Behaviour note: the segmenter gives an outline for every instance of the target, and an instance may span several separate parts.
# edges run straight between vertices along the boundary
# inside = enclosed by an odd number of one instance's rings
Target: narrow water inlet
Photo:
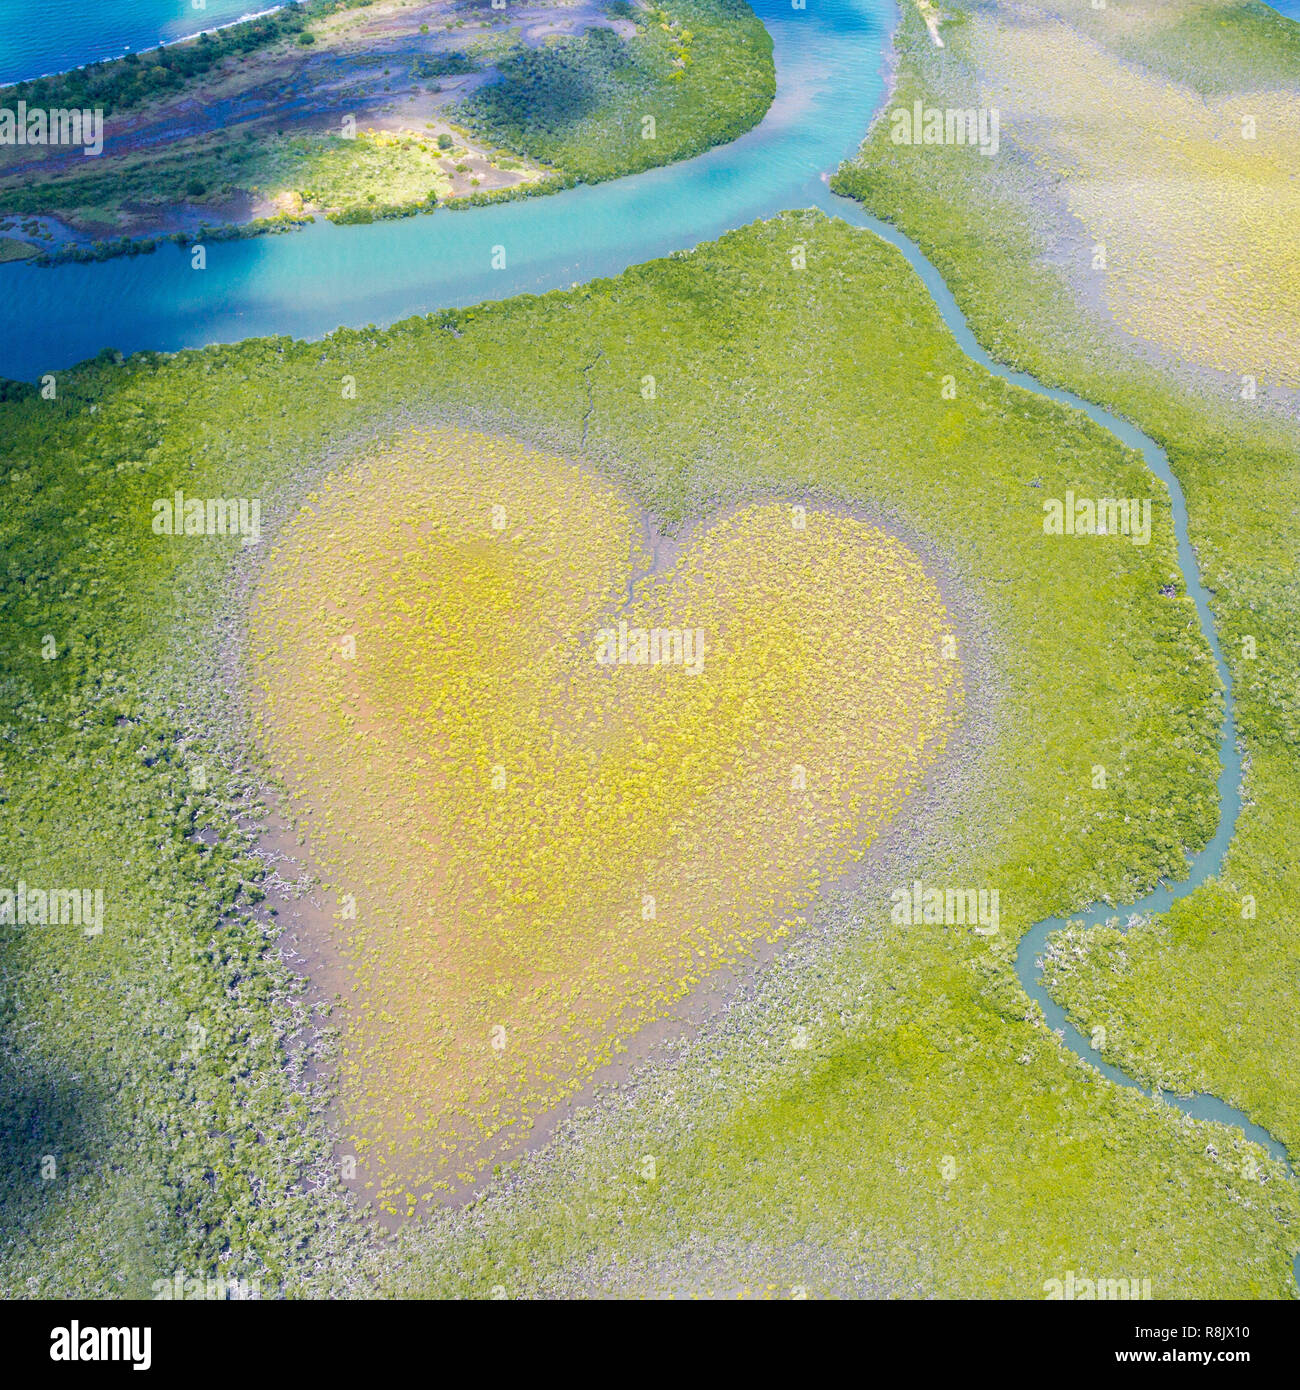
[[[1188,875],[1173,885],[1164,883],[1131,905],[1098,902],[1067,919],[1051,917],[1034,924],[1020,940],[1014,968],[1023,989],[1041,1007],[1048,1027],[1057,1033],[1064,1045],[1114,1084],[1135,1089],[1192,1118],[1234,1126],[1284,1164],[1292,1181],[1297,1179],[1285,1146],[1240,1110],[1207,1093],[1184,1097],[1167,1092],[1151,1092],[1121,1069],[1101,1059],[1042,984],[1042,955],[1050,935],[1071,925],[1090,927],[1118,920],[1121,930],[1127,930],[1127,916],[1160,914],[1220,871],[1240,813],[1241,758],[1237,748],[1232,677],[1220,646],[1206,589],[1202,584],[1189,536],[1187,510],[1183,491],[1163,449],[1136,426],[1064,389],[1046,387],[1031,376],[996,363],[978,342],[940,273],[907,236],[864,211],[853,201],[829,193],[818,203],[825,212],[871,231],[897,248],[927,287],[944,322],[968,357],[999,379],[1080,411],[1136,451],[1169,491],[1179,567],[1222,685],[1224,712],[1219,732],[1218,821],[1214,835],[1199,853],[1188,858]],[[1300,1253],[1293,1263],[1293,1276],[1300,1291]]]
[[[1140,455],[1170,493],[1179,567],[1225,693],[1219,736],[1218,821],[1210,843],[1188,860],[1186,877],[1123,906],[1096,902],[1080,914],[1037,922],[1018,943],[1016,977],[1065,1045],[1109,1082],[1137,1090],[1193,1119],[1232,1125],[1291,1169],[1285,1147],[1239,1110],[1212,1096],[1150,1092],[1117,1066],[1101,1060],[1042,984],[1041,958],[1049,936],[1072,923],[1092,926],[1131,914],[1160,914],[1220,871],[1240,813],[1241,759],[1236,747],[1233,686],[1192,550],[1184,494],[1163,450],[1137,427],[1065,390],[1046,387],[1029,375],[1000,365],[980,346],[939,272],[906,236],[823,187],[823,171],[856,148],[883,89],[880,72],[894,9],[893,0],[830,0],[815,11],[793,11],[784,0],[755,0],[754,7],[777,42],[778,95],[770,116],[750,135],[692,160],[612,183],[453,217],[447,213],[361,228],[314,227],[303,234],[225,245],[212,270],[197,277],[175,247],[135,259],[53,269],[0,266],[0,373],[30,379],[104,347],[170,349],[273,332],[312,336],[344,324],[389,323],[413,313],[567,286],[675,250],[785,208],[813,206],[894,245],[926,285],[947,328],[970,359],[1000,379],[1082,412]],[[510,247],[510,270],[494,274],[487,253],[498,240]],[[1296,0],[1278,0],[1277,9],[1295,14]]]

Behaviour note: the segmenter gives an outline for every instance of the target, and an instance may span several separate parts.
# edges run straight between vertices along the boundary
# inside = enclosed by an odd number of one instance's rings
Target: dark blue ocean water
[[[800,11],[787,0],[758,0],[754,7],[774,37],[779,93],[764,122],[748,135],[690,161],[613,182],[520,202],[341,229],[323,221],[301,232],[207,246],[207,269],[193,270],[188,251],[171,245],[140,257],[41,269],[19,263],[0,267],[0,375],[28,379],[73,363],[108,345],[126,352],[142,348],[171,349],[274,333],[316,338],[338,326],[385,325],[412,314],[588,280],[705,240],[782,209],[808,206],[828,196],[824,179],[860,142],[883,95],[885,53],[895,11],[892,0],[819,0]],[[493,269],[496,247],[503,247],[504,269]]]
[[[747,136],[686,163],[605,184],[523,202],[344,228],[321,222],[299,233],[208,245],[206,270],[192,270],[188,251],[171,245],[137,258],[43,269],[21,264],[0,266],[0,375],[28,379],[89,357],[103,347],[171,349],[273,333],[316,338],[341,325],[387,324],[413,314],[585,281],[714,237],[781,209],[828,204],[824,177],[857,148],[883,95],[886,51],[896,12],[894,0],[817,0],[796,11],[789,0],[754,0],[754,7],[774,38],[779,94],[765,121]],[[93,48],[104,25],[134,23],[139,36],[157,39],[161,23],[184,30],[193,0],[132,0],[116,5],[56,0],[0,0],[6,14],[29,15],[27,23],[6,23],[0,58],[32,48],[12,33],[62,29],[59,63]],[[206,0],[205,21],[267,8],[267,0]],[[1279,0],[1299,11],[1300,0]]]
[[[129,48],[136,51],[222,25],[275,5],[276,0],[161,0],[19,0],[0,0],[0,85],[120,55]]]
[[[930,291],[945,321],[969,356],[1021,386],[1083,411],[1137,450],[1169,490],[1177,534],[1179,563],[1228,698],[1220,739],[1220,820],[1212,843],[1187,864],[1187,876],[1121,911],[1158,913],[1218,871],[1240,808],[1241,760],[1236,748],[1231,683],[1190,545],[1183,494],[1162,450],[1135,427],[1076,397],[997,366],[977,343],[939,273],[908,240],[828,191],[825,177],[857,147],[884,92],[884,53],[895,14],[892,0],[817,0],[806,10],[793,10],[788,0],[752,0],[775,42],[779,97],[761,126],[742,139],[688,162],[599,186],[517,203],[347,229],[320,223],[303,233],[209,246],[206,270],[192,270],[188,252],[172,246],[143,257],[41,270],[26,265],[0,266],[0,375],[29,379],[89,356],[102,347],[169,349],[272,333],[319,337],[342,323],[383,325],[418,312],[581,282],[702,241],[785,208],[817,206],[875,231],[900,248]],[[26,14],[27,39],[0,34],[0,59],[16,76],[102,56],[97,44],[156,41],[162,21],[186,32],[186,5],[180,0],[138,0],[102,8],[64,0],[4,0],[5,19]],[[1038,958],[1050,933],[1065,924],[1052,918],[1033,927],[1020,942],[1016,974],[1064,1043],[1114,1083],[1132,1088],[1134,1080],[1100,1060],[1039,983]],[[1237,1125],[1281,1159],[1283,1147],[1238,1111],[1211,1097],[1157,1097],[1192,1116]],[[262,6],[209,0],[201,28]],[[1099,903],[1079,916],[1094,923],[1118,910]],[[67,33],[45,33],[51,15],[65,16]],[[1276,8],[1300,18],[1300,0],[1277,0]],[[492,269],[497,248],[505,251],[505,269]]]

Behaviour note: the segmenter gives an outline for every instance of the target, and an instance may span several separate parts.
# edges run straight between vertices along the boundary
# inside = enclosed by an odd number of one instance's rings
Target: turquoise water
[[[201,6],[190,0],[23,0],[0,0],[0,85],[120,55],[129,48],[137,51],[221,25],[274,6],[277,0],[205,0]]]
[[[1141,454],[1149,470],[1163,482],[1169,493],[1180,568],[1225,691],[1224,715],[1219,732],[1220,771],[1217,782],[1219,813],[1214,835],[1202,851],[1187,862],[1187,873],[1175,885],[1163,884],[1137,902],[1118,905],[1097,902],[1068,921],[1090,926],[1118,918],[1122,927],[1130,914],[1159,914],[1219,871],[1240,811],[1241,760],[1236,744],[1232,680],[1216,634],[1207,591],[1201,583],[1189,537],[1186,506],[1182,490],[1163,449],[1135,426],[1067,391],[1046,387],[1027,374],[1009,369],[992,359],[976,339],[945,282],[919,249],[896,229],[866,214],[854,202],[833,198],[845,220],[868,228],[900,249],[929,290],[946,324],[965,353],[994,376],[1080,411]],[[1015,969],[1025,989],[1042,1007],[1050,1028],[1063,1031],[1068,1045],[1114,1083],[1134,1088],[1138,1084],[1119,1069],[1102,1061],[1040,984],[1038,962],[1050,934],[1067,926],[1066,919],[1050,918],[1035,924],[1020,941]],[[1247,1122],[1239,1112],[1208,1096],[1180,1098],[1162,1094],[1159,1098],[1196,1117],[1237,1125],[1276,1157],[1286,1160],[1286,1150],[1263,1129]]]
[[[812,0],[807,10],[794,11],[789,0],[758,0],[754,7],[774,37],[780,94],[760,126],[739,140],[690,161],[629,178],[520,202],[341,229],[323,221],[298,233],[207,246],[207,270],[191,270],[188,252],[170,244],[147,256],[42,269],[20,264],[0,267],[0,375],[31,380],[110,346],[128,353],[142,348],[169,350],[274,333],[316,338],[339,326],[385,325],[413,314],[586,281],[700,242],[785,208],[808,206],[829,197],[821,178],[855,150],[883,94],[884,56],[894,13],[892,0]],[[505,269],[491,268],[495,246],[505,247]]]
[[[1232,678],[1217,636],[1207,592],[1201,581],[1190,541],[1185,497],[1163,449],[1137,427],[1070,392],[1044,386],[1033,377],[995,362],[978,342],[943,278],[914,243],[895,229],[862,211],[856,203],[829,196],[847,222],[868,228],[898,248],[927,287],[943,319],[965,353],[992,374],[1029,391],[1080,411],[1141,454],[1149,470],[1165,484],[1170,498],[1179,567],[1223,687],[1224,709],[1218,740],[1220,771],[1217,780],[1219,812],[1214,835],[1198,854],[1187,859],[1186,875],[1173,884],[1163,883],[1142,898],[1126,904],[1095,903],[1067,919],[1052,917],[1036,923],[1019,941],[1014,967],[1023,990],[1040,1005],[1048,1027],[1057,1032],[1065,1046],[1114,1084],[1138,1090],[1192,1118],[1234,1126],[1285,1164],[1291,1179],[1296,1179],[1285,1146],[1235,1107],[1204,1093],[1185,1097],[1146,1089],[1121,1069],[1102,1060],[1041,983],[1042,958],[1049,936],[1071,924],[1090,926],[1111,922],[1125,930],[1131,915],[1143,916],[1162,913],[1220,871],[1241,809],[1242,762],[1237,748]],[[1300,1291],[1300,1257],[1293,1264],[1293,1276]]]
[[[849,207],[845,220],[868,227],[901,249],[930,291],[946,323],[967,355],[998,377],[1080,411],[1141,453],[1148,468],[1165,484],[1170,496],[1179,565],[1225,690],[1224,714],[1219,733],[1220,772],[1217,781],[1219,812],[1215,833],[1204,849],[1187,861],[1187,874],[1175,884],[1161,884],[1152,893],[1128,905],[1096,904],[1069,919],[1071,923],[1093,926],[1117,918],[1122,927],[1130,914],[1159,914],[1218,872],[1234,831],[1240,808],[1241,759],[1236,744],[1232,679],[1217,637],[1207,592],[1201,583],[1190,542],[1184,496],[1163,449],[1133,425],[1067,391],[1044,387],[1029,375],[1009,369],[994,361],[978,343],[945,283],[921,252],[895,229]],[[1019,942],[1016,968],[1023,987],[1042,1007],[1050,1028],[1063,1031],[1068,1045],[1113,1083],[1134,1088],[1139,1085],[1125,1073],[1101,1060],[1039,982],[1039,959],[1050,934],[1067,926],[1066,919],[1049,918],[1034,925]],[[1287,1160],[1285,1148],[1260,1127],[1247,1122],[1240,1112],[1209,1096],[1182,1098],[1162,1093],[1158,1098],[1195,1117],[1236,1125],[1281,1160]]]
[[[1134,426],[1067,392],[1052,389],[992,361],[976,340],[938,272],[906,237],[829,192],[824,178],[859,142],[883,93],[883,54],[894,12],[890,0],[813,0],[813,8],[799,12],[776,0],[757,0],[754,7],[775,39],[779,97],[761,126],[742,139],[692,161],[617,182],[508,205],[340,230],[324,222],[296,235],[209,246],[207,271],[191,271],[187,253],[172,247],[141,258],[40,270],[25,265],[0,268],[0,375],[27,378],[75,362],[104,347],[169,349],[272,333],[319,337],[341,323],[384,325],[415,313],[585,281],[701,241],[786,208],[814,206],[874,232],[900,249],[928,289],[963,351],[989,371],[1023,388],[1081,411],[1139,452],[1170,493],[1180,567],[1227,696],[1220,734],[1219,817],[1213,840],[1188,863],[1186,877],[1122,908],[1099,903],[1071,920],[1096,923],[1117,915],[1161,912],[1219,870],[1240,809],[1241,762],[1235,746],[1232,685],[1191,549],[1183,493],[1162,449]],[[1068,1047],[1114,1084],[1136,1088],[1134,1079],[1100,1060],[1040,984],[1039,960],[1048,936],[1066,924],[1054,918],[1036,924],[1021,940],[1015,964],[1020,982]],[[1181,1098],[1162,1093],[1154,1098],[1194,1117],[1233,1124],[1285,1162],[1284,1147],[1235,1109],[1210,1096]],[[505,247],[506,269],[490,268],[496,246]]]
[[[1241,809],[1241,758],[1237,748],[1232,678],[1218,639],[1206,589],[1202,585],[1189,537],[1187,511],[1182,489],[1163,449],[1134,425],[1067,391],[1046,387],[1030,375],[1007,368],[990,357],[975,338],[963,314],[937,270],[909,238],[861,210],[856,204],[830,196],[847,222],[870,229],[899,249],[929,290],[944,321],[965,353],[989,372],[1024,389],[1079,410],[1142,455],[1147,466],[1168,488],[1180,570],[1210,649],[1224,693],[1224,713],[1219,732],[1218,818],[1214,835],[1201,852],[1187,860],[1187,874],[1174,884],[1163,883],[1140,899],[1128,904],[1096,903],[1067,919],[1051,917],[1035,924],[1019,941],[1014,967],[1023,990],[1040,1005],[1048,1027],[1057,1032],[1065,1046],[1114,1084],[1136,1089],[1190,1117],[1234,1126],[1286,1165],[1288,1174],[1295,1179],[1285,1146],[1239,1110],[1210,1095],[1179,1096],[1166,1092],[1152,1093],[1119,1068],[1102,1060],[1041,983],[1041,959],[1050,935],[1072,923],[1092,926],[1112,921],[1124,930],[1131,914],[1142,916],[1161,913],[1220,871]],[[1292,1270],[1300,1291],[1300,1258],[1298,1254]]]

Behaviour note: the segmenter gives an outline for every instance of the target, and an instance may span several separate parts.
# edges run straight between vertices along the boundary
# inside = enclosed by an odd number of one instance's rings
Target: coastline
[[[86,59],[81,62],[40,73],[17,77],[0,84],[0,92],[27,83],[65,76],[86,68],[119,60],[129,52],[139,55],[145,55],[196,40],[204,34],[222,32],[266,17],[287,7],[283,2],[226,22],[167,39],[161,39],[143,48],[133,49],[129,46],[119,52]]]
[[[38,159],[13,151],[0,168],[0,233],[35,248],[37,268],[147,254],[168,242],[185,246],[201,239],[229,240],[282,231],[317,217],[347,225],[403,218],[442,207],[476,207],[605,181],[688,159],[734,140],[761,122],[775,93],[770,37],[750,6],[695,0],[682,5],[669,25],[653,25],[644,0],[631,20],[593,0],[574,5],[525,4],[510,18],[457,19],[452,0],[422,0],[415,10],[381,0],[377,6],[329,15],[316,43],[293,42],[293,29],[232,64],[225,57],[145,104],[124,106],[94,168],[48,147]],[[611,156],[594,167],[530,148],[528,132],[502,126],[500,107],[512,113],[520,81],[507,61],[548,53],[552,37],[567,43],[565,63],[604,63],[590,36],[616,34],[641,86],[604,94],[586,120],[602,138],[632,121],[617,102],[656,102],[669,135],[650,144],[621,130]],[[695,42],[696,63],[666,73],[687,80],[668,83],[659,67],[676,42]],[[235,147],[220,123],[225,110],[238,110]],[[562,66],[546,80],[570,81]],[[597,66],[583,80],[605,80]],[[701,32],[682,28],[683,15]]]

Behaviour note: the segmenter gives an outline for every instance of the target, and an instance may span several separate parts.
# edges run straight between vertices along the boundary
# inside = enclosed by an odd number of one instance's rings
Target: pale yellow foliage
[[[570,463],[502,439],[448,431],[412,435],[398,451],[334,477],[289,525],[264,574],[252,625],[251,660],[262,738],[297,797],[313,851],[359,907],[350,949],[357,977],[344,1061],[344,1102],[372,1181],[391,1211],[493,1159],[537,1116],[577,1090],[645,1024],[664,1015],[708,974],[764,937],[779,940],[822,886],[858,858],[942,745],[961,705],[960,675],[939,640],[951,629],[938,591],[907,547],[861,521],[812,509],[797,530],[789,505],[752,505],[708,524],[666,572],[641,579],[629,604],[628,579],[649,564],[636,510],[613,488]],[[703,630],[704,669],[598,664],[595,634],[623,617],[634,626]]]
[[[1209,98],[1122,61],[1085,34],[1038,11],[1020,10],[1015,20],[975,17],[973,49],[985,78],[979,100],[1000,112],[1001,136],[1062,182],[1069,209],[1107,252],[1102,294],[1115,319],[1132,333],[1208,367],[1296,386],[1300,383],[1300,131],[1295,96],[1276,90]]]

